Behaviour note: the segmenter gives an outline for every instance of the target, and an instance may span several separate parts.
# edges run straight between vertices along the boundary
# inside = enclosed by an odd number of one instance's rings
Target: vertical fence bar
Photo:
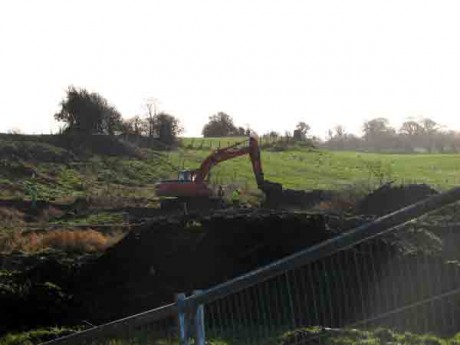
[[[201,304],[196,307],[194,315],[195,331],[195,345],[205,345],[206,341],[205,340],[205,331],[204,310],[204,306]],[[202,293],[202,290],[195,290],[192,295],[198,295]]]
[[[176,295],[176,302],[178,309],[178,322],[179,340],[181,345],[189,345],[188,338],[187,325],[187,321],[184,301],[186,297],[184,293],[180,293]]]

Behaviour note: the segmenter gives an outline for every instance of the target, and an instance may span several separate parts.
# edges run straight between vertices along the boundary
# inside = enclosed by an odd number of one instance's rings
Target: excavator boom
[[[195,181],[198,183],[202,183],[208,175],[212,167],[224,161],[248,154],[250,157],[254,173],[258,186],[263,180],[263,173],[260,158],[260,151],[257,140],[252,135],[249,139],[249,145],[247,145],[247,141],[237,143],[231,146],[221,149],[216,150],[205,159],[196,173],[196,177]],[[243,147],[242,144],[246,144]]]

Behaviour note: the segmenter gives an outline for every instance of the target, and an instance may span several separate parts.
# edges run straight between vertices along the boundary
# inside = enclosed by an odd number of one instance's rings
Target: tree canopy
[[[116,131],[121,129],[121,115],[115,107],[109,104],[107,100],[97,93],[92,93],[84,89],[79,89],[71,86],[67,89],[65,98],[60,103],[61,107],[60,111],[54,115],[56,120],[65,123],[64,132],[76,132],[90,134],[106,134],[113,135]]]
[[[403,122],[398,131],[389,125],[389,121],[385,118],[378,117],[365,122],[363,126],[363,136],[359,137],[355,135],[346,133],[342,126],[338,126],[334,129],[329,129],[329,138],[324,144],[325,147],[333,149],[356,150],[396,152],[447,152],[458,151],[460,146],[460,135],[454,131],[442,131],[440,126],[436,122],[429,118],[423,118],[419,120],[415,120],[410,118]]]
[[[249,130],[246,130],[242,127],[238,127],[238,128],[234,125],[233,118],[229,115],[223,112],[219,112],[209,117],[209,121],[203,128],[202,133],[204,137],[214,137],[237,136],[243,136],[247,134]]]
[[[151,124],[152,132],[153,136],[157,138],[162,142],[166,144],[171,145],[175,143],[178,135],[182,133],[183,129],[178,119],[173,116],[166,113],[160,113],[153,116],[151,120]]]

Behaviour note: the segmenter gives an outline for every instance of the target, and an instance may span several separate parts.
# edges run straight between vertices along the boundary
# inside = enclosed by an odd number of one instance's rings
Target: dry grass
[[[151,204],[154,192],[149,189],[145,188],[142,189],[133,187],[128,190],[121,188],[114,188],[110,191],[105,189],[97,193],[93,193],[87,196],[88,203],[93,208],[115,208],[138,207],[147,207]],[[135,192],[139,191],[139,193]]]
[[[10,227],[19,226],[24,224],[24,213],[16,209],[7,207],[0,207],[0,224],[4,227]]]
[[[66,213],[65,212],[57,208],[50,206],[46,207],[48,208],[43,209],[43,210],[39,216],[38,219],[39,222],[45,222],[45,223],[49,222],[49,221],[60,217],[64,215]]]
[[[91,229],[85,230],[55,230],[44,232],[32,232],[25,234],[16,232],[7,236],[0,241],[0,252],[8,253],[13,251],[32,252],[36,252],[48,249],[58,249],[71,252],[83,252],[87,253],[102,252],[120,240],[124,235],[120,232],[114,233],[106,235]]]
[[[349,212],[353,212],[356,208],[358,204],[361,200],[369,191],[358,185],[353,188],[346,189],[334,195],[330,200],[326,200],[321,202],[312,209],[322,212],[332,212],[336,213]]]

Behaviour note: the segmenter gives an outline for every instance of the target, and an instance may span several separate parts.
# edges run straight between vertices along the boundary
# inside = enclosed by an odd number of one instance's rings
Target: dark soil
[[[66,252],[58,251],[51,251],[43,253],[29,255],[17,252],[7,255],[0,255],[0,312],[0,335],[5,332],[28,330],[32,328],[60,325],[71,323],[79,324],[81,319],[75,320],[72,313],[75,308],[73,292],[75,288],[75,277],[82,266],[95,256],[89,255],[72,255]]]
[[[370,215],[381,216],[387,214],[424,199],[430,196],[439,193],[429,186],[424,184],[419,184],[397,185],[386,184],[366,196],[359,204],[357,208],[357,213],[363,215]]]
[[[90,309],[86,311],[96,323],[148,309],[173,301],[174,293],[191,291],[198,288],[206,288],[266,264],[331,237],[333,233],[326,228],[325,218],[321,215],[302,215],[285,212],[278,212],[263,210],[220,211],[211,216],[179,216],[155,220],[134,230],[120,243],[106,252],[100,259],[85,268],[79,279],[82,300],[91,300]],[[118,302],[113,304],[115,298]]]
[[[288,189],[284,189],[282,192],[282,198],[280,202],[280,207],[296,207],[300,208],[305,209],[309,208],[323,201],[330,200],[333,194],[333,191],[321,190],[315,190],[307,191]]]

